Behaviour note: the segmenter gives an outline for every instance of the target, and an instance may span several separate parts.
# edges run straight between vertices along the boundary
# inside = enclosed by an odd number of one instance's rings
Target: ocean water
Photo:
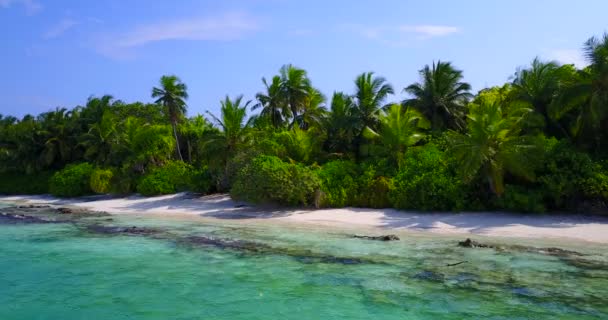
[[[401,241],[383,242],[354,239],[346,232],[298,228],[291,226],[268,226],[230,221],[221,222],[191,221],[131,216],[122,216],[97,222],[111,225],[162,228],[163,236],[106,235],[92,232],[83,227],[87,223],[59,224],[0,225],[0,319],[104,319],[451,319],[608,319],[608,250],[600,245],[569,244],[570,248],[585,254],[565,257],[520,250],[468,249],[455,246],[459,238],[413,234],[401,235]],[[201,236],[231,242],[239,239],[245,246],[191,243],[189,236]],[[502,242],[507,240],[481,238],[477,240]]]

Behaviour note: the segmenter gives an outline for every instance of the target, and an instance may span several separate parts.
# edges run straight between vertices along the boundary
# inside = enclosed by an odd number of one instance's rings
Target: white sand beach
[[[227,195],[214,195],[199,197],[187,194],[175,194],[166,196],[150,197],[131,196],[122,198],[102,197],[90,197],[74,199],[59,199],[48,196],[12,196],[0,197],[0,202],[36,203],[63,206],[75,206],[97,211],[103,211],[113,214],[148,214],[172,216],[197,216],[213,219],[237,219],[243,221],[259,221],[263,219],[263,223],[282,222],[337,227],[360,228],[377,228],[383,230],[407,230],[458,235],[478,235],[503,237],[558,239],[584,241],[608,245],[608,217],[596,217],[574,214],[517,214],[494,212],[456,213],[410,212],[391,209],[375,209],[353,208],[309,210],[305,209],[292,209],[248,206],[234,201]]]

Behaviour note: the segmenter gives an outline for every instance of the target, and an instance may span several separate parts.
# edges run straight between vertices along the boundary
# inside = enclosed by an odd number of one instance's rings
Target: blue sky
[[[0,35],[2,55],[0,62],[0,113],[22,116],[27,113],[35,114],[61,106],[70,107],[85,103],[88,96],[110,94],[125,101],[151,101],[150,92],[162,74],[177,74],[189,87],[189,114],[218,111],[220,100],[227,94],[234,96],[243,93],[248,100],[263,88],[260,78],[275,75],[282,64],[291,63],[307,70],[314,85],[329,97],[334,90],[353,92],[353,78],[361,72],[372,71],[387,78],[397,91],[418,79],[417,70],[437,59],[452,61],[476,90],[506,82],[518,67],[528,64],[535,56],[584,66],[580,48],[587,38],[607,31],[606,16],[608,1],[524,0],[433,1],[381,0],[370,1],[260,0],[186,1],[110,0],[106,1],[30,0],[0,0]],[[400,93],[392,97],[396,102],[404,97]]]

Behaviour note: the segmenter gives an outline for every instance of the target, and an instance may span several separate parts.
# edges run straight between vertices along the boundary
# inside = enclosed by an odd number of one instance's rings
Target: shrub
[[[114,175],[111,169],[105,169],[95,168],[91,174],[90,181],[90,187],[92,191],[96,193],[103,194],[110,192],[112,179]]]
[[[506,185],[504,194],[499,198],[495,199],[494,203],[497,208],[515,212],[545,212],[546,209],[543,203],[543,194],[542,190],[525,188],[526,187],[511,185]]]
[[[324,207],[342,207],[352,205],[355,197],[358,191],[357,181],[355,179],[358,175],[358,169],[356,164],[351,161],[341,161],[339,160],[326,163],[321,168],[318,173],[320,181],[320,189],[323,193],[320,205]]]
[[[360,207],[382,208],[391,207],[391,204],[389,198],[389,192],[392,184],[391,180],[381,174],[387,173],[383,165],[379,165],[368,163],[362,163],[360,170],[361,173],[357,179],[358,190],[354,201],[354,205]]]
[[[405,154],[403,166],[393,179],[389,197],[394,208],[403,209],[432,210],[461,210],[464,206],[466,193],[464,184],[447,165],[445,158],[445,154],[432,144],[428,144],[422,147],[410,148]]]
[[[318,178],[314,172],[310,169],[301,165],[287,163],[274,156],[258,156],[240,170],[231,189],[231,194],[234,199],[247,201],[254,203],[272,203],[291,206],[298,205],[308,205],[313,203],[315,199],[315,194],[319,187],[320,183]]]
[[[44,194],[49,193],[49,181],[53,173],[51,172],[39,172],[35,174],[29,174],[14,172],[6,172],[4,173],[0,173],[0,194],[8,194],[13,195],[22,194],[26,195],[37,194]]]
[[[94,167],[89,163],[82,163],[78,164],[67,165],[65,168],[55,173],[51,178],[49,182],[49,190],[51,194],[61,197],[73,197],[86,195],[94,193],[93,192],[90,185],[90,180]]]
[[[578,204],[584,200],[608,200],[608,174],[604,173],[601,165],[593,160],[588,154],[577,151],[575,148],[565,141],[558,141],[554,139],[546,139],[546,160],[538,175],[538,182],[540,187],[546,194],[547,205],[551,208],[557,209],[568,208],[575,208]]]
[[[137,185],[137,191],[143,195],[149,196],[174,193],[184,191],[191,191],[205,193],[209,191],[211,187],[211,178],[206,168],[195,170],[192,166],[181,161],[170,161],[162,167],[156,168],[142,178]]]

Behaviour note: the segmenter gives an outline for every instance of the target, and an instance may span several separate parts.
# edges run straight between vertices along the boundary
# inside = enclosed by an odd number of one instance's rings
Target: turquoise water
[[[517,251],[498,251],[491,249],[467,249],[455,247],[456,238],[412,234],[399,241],[390,243],[353,239],[344,233],[279,226],[250,225],[229,221],[219,224],[129,216],[105,223],[167,228],[167,235],[157,238],[146,236],[107,235],[91,233],[74,224],[0,225],[0,319],[331,319],[608,319],[608,254],[604,247],[587,245],[574,248],[588,255],[567,259],[549,255]],[[247,240],[266,245],[263,251],[246,251],[191,244],[182,240],[189,235]],[[447,267],[446,264],[468,261],[457,266]]]

